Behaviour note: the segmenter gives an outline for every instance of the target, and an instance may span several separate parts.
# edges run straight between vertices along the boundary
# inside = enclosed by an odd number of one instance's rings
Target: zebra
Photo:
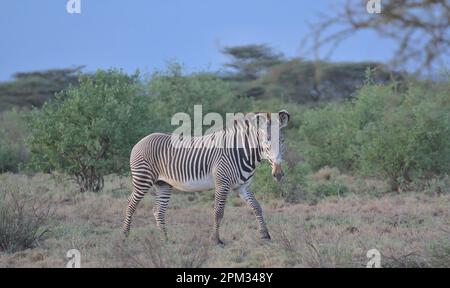
[[[130,230],[131,220],[138,204],[151,187],[156,187],[156,196],[153,211],[157,226],[162,232],[164,239],[168,240],[165,221],[165,214],[173,189],[189,192],[215,190],[214,199],[214,222],[212,239],[215,243],[224,245],[219,235],[219,226],[224,215],[224,211],[227,195],[232,191],[237,191],[239,195],[253,211],[257,219],[260,238],[264,240],[270,240],[271,238],[263,216],[262,209],[250,188],[250,184],[258,163],[265,159],[269,162],[272,168],[272,176],[279,182],[284,175],[281,165],[284,143],[284,134],[281,129],[287,126],[290,116],[286,110],[281,110],[273,118],[269,112],[258,112],[239,120],[235,120],[231,128],[227,128],[202,136],[188,138],[180,141],[192,141],[189,143],[202,144],[197,146],[176,147],[173,143],[173,134],[159,133],[150,134],[139,141],[131,150],[130,163],[133,190],[129,198],[123,223],[123,232],[127,238]],[[280,133],[272,133],[274,126]],[[235,145],[218,145],[229,142]],[[278,135],[277,139],[272,139],[272,134]]]

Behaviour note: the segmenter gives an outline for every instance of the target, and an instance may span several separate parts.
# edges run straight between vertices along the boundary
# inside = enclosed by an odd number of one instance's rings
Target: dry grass
[[[51,197],[56,204],[55,213],[49,220],[51,231],[47,238],[33,248],[14,253],[0,252],[0,267],[65,267],[67,260],[64,254],[73,247],[81,251],[81,267],[365,267],[367,262],[366,253],[369,249],[376,248],[382,253],[381,265],[385,267],[448,267],[450,262],[450,194],[435,195],[414,193],[388,194],[381,197],[374,197],[366,193],[350,195],[346,197],[329,197],[315,205],[301,204],[291,205],[275,200],[262,204],[273,239],[270,243],[259,241],[256,222],[250,210],[234,194],[230,195],[222,227],[222,237],[225,242],[225,247],[213,246],[209,240],[212,217],[211,193],[178,193],[174,195],[169,206],[167,221],[169,238],[168,243],[162,242],[151,212],[153,198],[150,194],[142,202],[134,218],[130,237],[124,243],[120,228],[124,209],[130,186],[127,178],[111,176],[106,179],[104,192],[96,194],[92,193],[78,194],[75,185],[55,180],[45,175],[30,176],[2,174],[0,180],[3,184],[21,189],[32,189],[37,197]]]
[[[115,248],[112,263],[118,263],[111,266],[122,267],[144,267],[167,268],[173,267],[182,268],[198,268],[203,266],[209,258],[209,251],[211,244],[204,235],[198,235],[198,233],[190,233],[187,238],[179,242],[174,242],[164,243],[160,238],[157,232],[141,236],[126,242],[119,240],[114,243]]]
[[[4,184],[0,184],[0,251],[7,252],[15,252],[36,246],[45,236],[48,231],[46,224],[52,213],[53,202],[48,197],[41,197],[29,191],[24,191],[16,187],[12,188]]]

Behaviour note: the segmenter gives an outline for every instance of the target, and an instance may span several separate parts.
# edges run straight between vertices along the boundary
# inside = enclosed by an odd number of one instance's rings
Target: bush
[[[252,191],[257,195],[257,198],[263,200],[276,198],[283,199],[289,203],[296,203],[302,200],[309,199],[309,193],[306,189],[306,176],[310,170],[310,169],[307,165],[299,163],[290,169],[286,164],[284,168],[285,175],[281,182],[276,182],[271,175],[271,167],[267,162],[263,162],[257,169],[251,184]]]
[[[361,168],[367,174],[381,175],[388,178],[393,190],[398,190],[400,186],[411,182],[414,178],[429,177],[433,175],[450,173],[450,103],[448,103],[448,87],[436,85],[434,89],[426,85],[411,84],[405,92],[394,91],[394,93],[380,89],[378,99],[383,105],[383,110],[377,120],[370,122],[358,133],[361,143],[359,151]],[[359,99],[363,99],[368,96],[361,94]]]
[[[314,108],[304,112],[302,124],[300,127],[300,133],[305,142],[305,147],[302,152],[307,158],[312,167],[316,170],[326,166],[338,167],[341,171],[350,171],[355,167],[357,156],[355,149],[357,144],[355,140],[356,124],[352,119],[350,103],[340,104],[333,103],[320,108]]]
[[[347,179],[342,175],[338,169],[326,167],[313,174],[311,168],[308,163],[297,163],[291,167],[284,165],[284,169],[285,175],[281,182],[276,182],[271,175],[271,167],[265,160],[257,169],[251,185],[252,190],[259,200],[278,199],[282,199],[288,203],[297,203],[301,202],[316,203],[321,199],[330,196],[335,196],[339,197],[344,196],[349,193],[351,189],[347,185]]]
[[[21,167],[27,162],[29,152],[24,142],[28,134],[28,129],[26,124],[26,120],[29,115],[24,111],[20,111],[13,109],[14,110],[2,112],[0,115],[0,173],[5,172],[18,172]]]
[[[312,110],[305,113],[300,130],[300,134],[307,144],[304,152],[313,167],[317,170],[326,165],[336,167],[343,171],[347,171],[369,175],[387,177],[393,190],[398,190],[401,185],[412,182],[413,178],[429,177],[435,175],[450,173],[450,104],[448,100],[449,87],[450,81],[442,83],[410,83],[401,89],[394,83],[390,85],[376,85],[369,83],[357,92],[353,101],[340,104],[329,104],[322,108]]]
[[[129,154],[132,146],[151,130],[146,126],[149,113],[146,103],[147,97],[139,97],[141,90],[138,80],[138,74],[128,76],[120,71],[114,70],[107,71],[99,71],[92,76],[81,76],[80,81],[80,86],[76,88],[72,87],[65,91],[57,94],[54,99],[44,105],[41,111],[35,110],[33,120],[31,124],[32,136],[29,142],[32,156],[32,165],[40,170],[47,171],[57,170],[72,176],[79,186],[81,192],[90,190],[97,191],[103,188],[103,175],[128,170]]]
[[[0,188],[0,251],[7,252],[15,252],[34,247],[45,235],[48,231],[46,224],[52,212],[52,203],[47,199],[38,199],[17,189],[12,189],[3,185]]]
[[[330,196],[335,196],[340,197],[351,192],[341,175],[339,170],[335,168],[324,167],[314,174],[309,176],[307,179],[307,188],[314,197],[315,195],[315,200],[323,198]]]
[[[262,200],[267,199],[281,197],[283,192],[280,183],[278,183],[273,179],[270,165],[264,161],[258,166],[252,181],[251,184],[251,189],[255,195]]]

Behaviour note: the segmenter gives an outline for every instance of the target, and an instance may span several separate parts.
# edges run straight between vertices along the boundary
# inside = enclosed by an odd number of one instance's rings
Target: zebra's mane
[[[228,132],[232,132],[245,130],[252,131],[257,131],[255,123],[254,119],[255,115],[261,115],[265,116],[270,125],[271,112],[249,112],[245,114],[242,113],[243,117],[233,117],[224,122],[222,126],[214,126],[207,128],[204,134],[197,136],[193,137],[199,137],[206,136],[219,133]],[[167,132],[169,133],[162,133],[170,136],[171,135],[179,135],[176,133]]]
[[[240,130],[240,129],[252,127],[256,128],[256,126],[254,120],[255,115],[263,115],[269,120],[269,124],[270,122],[271,113],[269,112],[250,112],[241,115],[244,115],[244,117],[238,117],[230,119],[227,121],[225,121],[223,127],[215,127],[208,129],[208,133],[204,134],[207,135],[218,132],[233,131]]]

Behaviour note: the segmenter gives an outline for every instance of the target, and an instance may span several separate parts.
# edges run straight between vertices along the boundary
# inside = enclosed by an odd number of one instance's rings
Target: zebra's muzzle
[[[272,171],[272,176],[279,182],[282,178],[284,175],[284,173],[282,169],[281,164],[274,164]]]

